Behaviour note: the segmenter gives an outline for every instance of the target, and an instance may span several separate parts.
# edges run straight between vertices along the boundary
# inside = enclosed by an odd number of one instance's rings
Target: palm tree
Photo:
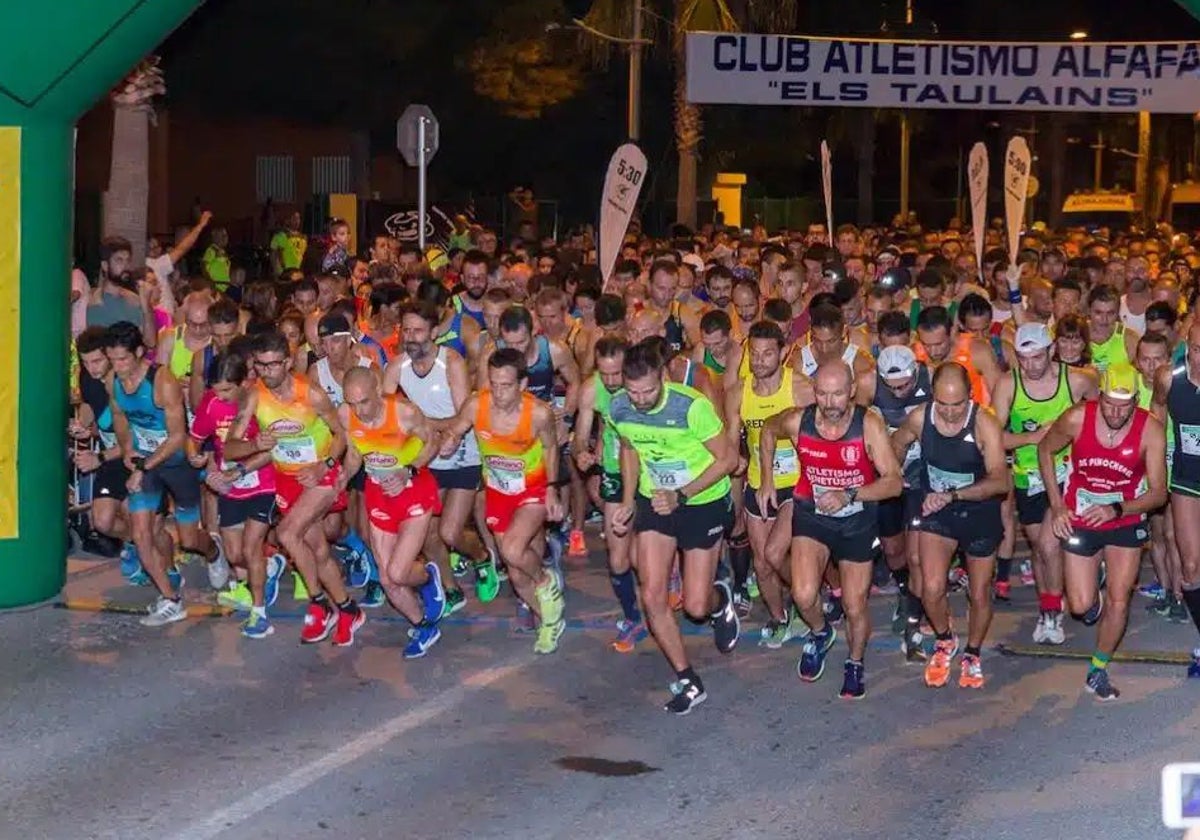
[[[111,93],[113,112],[113,139],[109,183],[103,197],[103,228],[105,236],[122,236],[132,244],[134,264],[139,264],[145,257],[149,192],[149,126],[154,119],[153,97],[164,94],[165,86],[157,57],[152,56],[141,62]]]

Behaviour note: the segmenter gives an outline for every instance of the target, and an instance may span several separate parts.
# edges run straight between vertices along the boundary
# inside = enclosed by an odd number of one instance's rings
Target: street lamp
[[[1071,31],[1068,37],[1071,40],[1078,41],[1087,39],[1089,37],[1089,33],[1085,30],[1079,29]]]

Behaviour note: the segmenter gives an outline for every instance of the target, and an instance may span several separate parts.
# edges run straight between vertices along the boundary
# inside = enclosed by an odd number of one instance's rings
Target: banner
[[[20,343],[19,328],[21,255],[20,250],[21,224],[21,129],[14,127],[0,128],[0,322],[5,326],[0,332],[0,539],[15,539],[19,536],[17,468],[19,424],[18,420]],[[58,386],[58,382],[50,381],[50,387]]]
[[[886,108],[975,109],[1181,113],[1193,114],[1200,110],[1196,89],[1200,76],[1200,42],[1102,43],[988,43],[843,39],[733,33],[688,33],[687,38],[687,98],[700,104],[770,104]]]
[[[834,236],[832,204],[831,154],[827,141],[822,140],[820,148],[823,194],[825,206],[828,237],[830,246],[834,246]]]
[[[1010,263],[1015,264],[1019,247],[1020,233],[1024,225],[1024,216],[1027,197],[1031,163],[1030,151],[1023,137],[1016,136],[1011,139],[1006,149],[1004,178],[1005,200],[1005,219],[1008,241]]]
[[[601,201],[598,260],[605,288],[615,265],[647,171],[647,161],[645,155],[636,144],[628,143],[618,148],[610,161],[604,183]]]
[[[416,206],[395,204],[378,201],[367,201],[363,213],[361,242],[369,243],[375,235],[386,233],[404,243],[417,243],[419,218]],[[467,216],[469,222],[474,220],[474,208],[443,205],[433,205],[428,208],[426,220],[426,243],[447,250],[449,246],[449,239],[453,231],[453,216],[461,213]]]
[[[971,222],[977,260],[977,265],[982,285],[986,288],[990,288],[990,278],[983,278],[983,255],[985,232],[987,221],[986,209],[989,172],[989,161],[985,143],[977,142],[970,151],[968,162],[968,174],[971,211]]]

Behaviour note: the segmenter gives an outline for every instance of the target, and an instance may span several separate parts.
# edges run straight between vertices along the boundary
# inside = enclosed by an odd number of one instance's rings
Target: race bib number
[[[526,488],[524,464],[521,460],[493,457],[488,457],[485,464],[486,485],[496,491],[505,495],[517,495],[524,492]]]
[[[1076,494],[1075,516],[1082,516],[1087,509],[1096,506],[1102,506],[1125,502],[1124,494],[1120,492],[1098,493],[1083,489],[1079,489]]]
[[[794,448],[790,447],[783,448],[776,448],[774,459],[772,466],[772,471],[775,476],[784,476],[795,475],[799,472],[798,456]]]
[[[315,464],[318,460],[316,445],[314,438],[310,436],[302,436],[277,442],[272,451],[273,458],[278,464],[297,466]]]
[[[686,486],[692,479],[686,463],[682,461],[675,461],[671,462],[647,462],[646,466],[652,483],[656,489],[677,490]]]
[[[134,439],[134,447],[141,455],[152,455],[167,439],[169,433],[165,430],[155,430],[132,426],[131,428]]]
[[[921,455],[921,445],[919,440],[912,443],[906,452],[902,466],[902,470],[907,468],[920,459]]]
[[[965,488],[975,482],[975,474],[953,472],[941,469],[927,463],[927,473],[931,492],[945,493]]]
[[[566,395],[553,395],[552,402],[553,408],[559,411],[565,411],[566,399]]]
[[[98,430],[99,434],[99,438],[101,445],[104,449],[111,449],[117,445],[117,439],[115,433],[103,430]]]
[[[1028,480],[1027,496],[1033,496],[1043,494],[1046,488],[1040,472],[1040,470],[1032,470],[1027,474]],[[1056,465],[1055,475],[1057,484],[1061,486],[1066,482],[1068,475],[1068,467],[1066,463],[1061,462]]]
[[[815,508],[818,515],[828,516],[836,518],[845,518],[861,512],[864,510],[863,502],[855,501],[832,513],[826,513],[821,510],[819,506]],[[816,485],[813,485],[814,501],[824,494],[841,488],[829,488]]]
[[[1200,456],[1200,426],[1196,425],[1187,425],[1179,424],[1179,436],[1180,450],[1184,455],[1191,456]]]
[[[233,483],[231,489],[238,490],[252,490],[258,488],[260,484],[259,472],[255,470],[247,473]],[[230,470],[235,468],[235,465],[222,461],[222,470]]]

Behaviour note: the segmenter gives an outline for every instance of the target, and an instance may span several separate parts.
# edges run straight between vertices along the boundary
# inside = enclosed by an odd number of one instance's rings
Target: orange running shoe
[[[935,645],[934,652],[927,663],[924,673],[924,681],[928,687],[943,687],[948,683],[951,662],[956,644],[953,640],[938,640]]]
[[[959,683],[960,688],[970,688],[979,689],[983,687],[984,680],[979,656],[965,654],[961,658],[960,663],[961,669]]]
[[[572,557],[586,557],[588,553],[583,531],[578,529],[574,529],[570,531],[568,548],[568,555]]]

